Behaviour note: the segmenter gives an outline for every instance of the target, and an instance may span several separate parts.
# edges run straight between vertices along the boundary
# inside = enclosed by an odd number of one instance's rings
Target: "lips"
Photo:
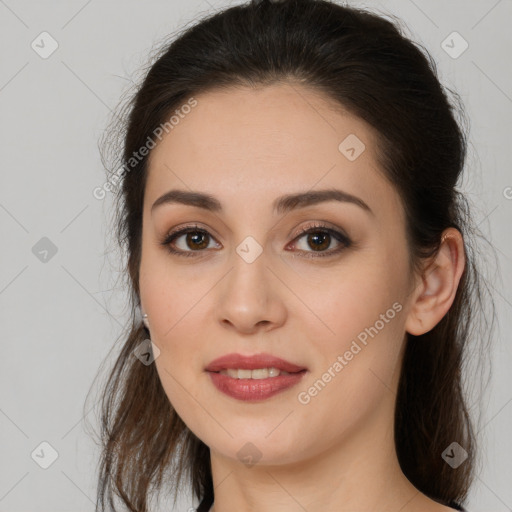
[[[265,353],[249,356],[245,356],[241,354],[231,353],[216,359],[208,364],[205,370],[211,372],[219,372],[228,369],[245,369],[250,370],[266,368],[275,368],[290,373],[297,373],[307,369],[306,368],[277,357]]]

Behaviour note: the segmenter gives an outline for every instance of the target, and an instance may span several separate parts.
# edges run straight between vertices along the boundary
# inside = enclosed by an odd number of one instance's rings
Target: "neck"
[[[425,510],[427,502],[434,503],[415,488],[401,471],[395,451],[392,418],[382,421],[383,416],[374,410],[374,420],[367,418],[364,430],[359,423],[350,433],[345,433],[340,442],[331,445],[328,451],[284,465],[254,465],[249,467],[240,462],[211,450],[211,462],[213,482],[215,491],[213,512],[225,512],[232,510],[263,512],[274,509],[283,512],[331,512],[375,511],[404,512]],[[381,406],[389,409],[389,403]]]

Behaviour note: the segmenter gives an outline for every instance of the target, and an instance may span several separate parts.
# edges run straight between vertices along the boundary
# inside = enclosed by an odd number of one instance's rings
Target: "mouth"
[[[307,372],[306,368],[277,357],[266,354],[262,354],[251,356],[244,356],[240,354],[229,354],[211,362],[205,369],[209,374],[212,382],[217,389],[223,393],[238,400],[254,402],[265,400],[296,385],[304,376]]]

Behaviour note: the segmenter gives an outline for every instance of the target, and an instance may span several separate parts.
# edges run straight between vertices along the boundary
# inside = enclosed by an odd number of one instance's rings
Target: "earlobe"
[[[149,322],[147,312],[146,314],[142,308],[141,307],[142,320],[145,326],[145,327],[149,329]]]
[[[424,270],[421,281],[417,289],[417,294],[411,307],[405,326],[407,332],[414,335],[420,335],[429,331],[437,325],[449,310],[454,300],[465,265],[464,246],[462,236],[456,228],[448,228],[443,234],[438,252]]]

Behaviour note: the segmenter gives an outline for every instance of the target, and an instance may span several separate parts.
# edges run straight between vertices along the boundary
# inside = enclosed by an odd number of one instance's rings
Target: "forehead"
[[[337,187],[359,196],[379,210],[379,204],[394,208],[398,206],[396,193],[379,169],[376,149],[377,139],[375,131],[361,119],[351,114],[319,92],[297,84],[287,83],[255,88],[241,87],[210,91],[193,97],[198,104],[186,114],[181,115],[179,121],[162,139],[151,152],[146,197],[153,200],[168,189],[176,187],[204,191],[227,201],[271,201],[278,195],[319,188]]]

